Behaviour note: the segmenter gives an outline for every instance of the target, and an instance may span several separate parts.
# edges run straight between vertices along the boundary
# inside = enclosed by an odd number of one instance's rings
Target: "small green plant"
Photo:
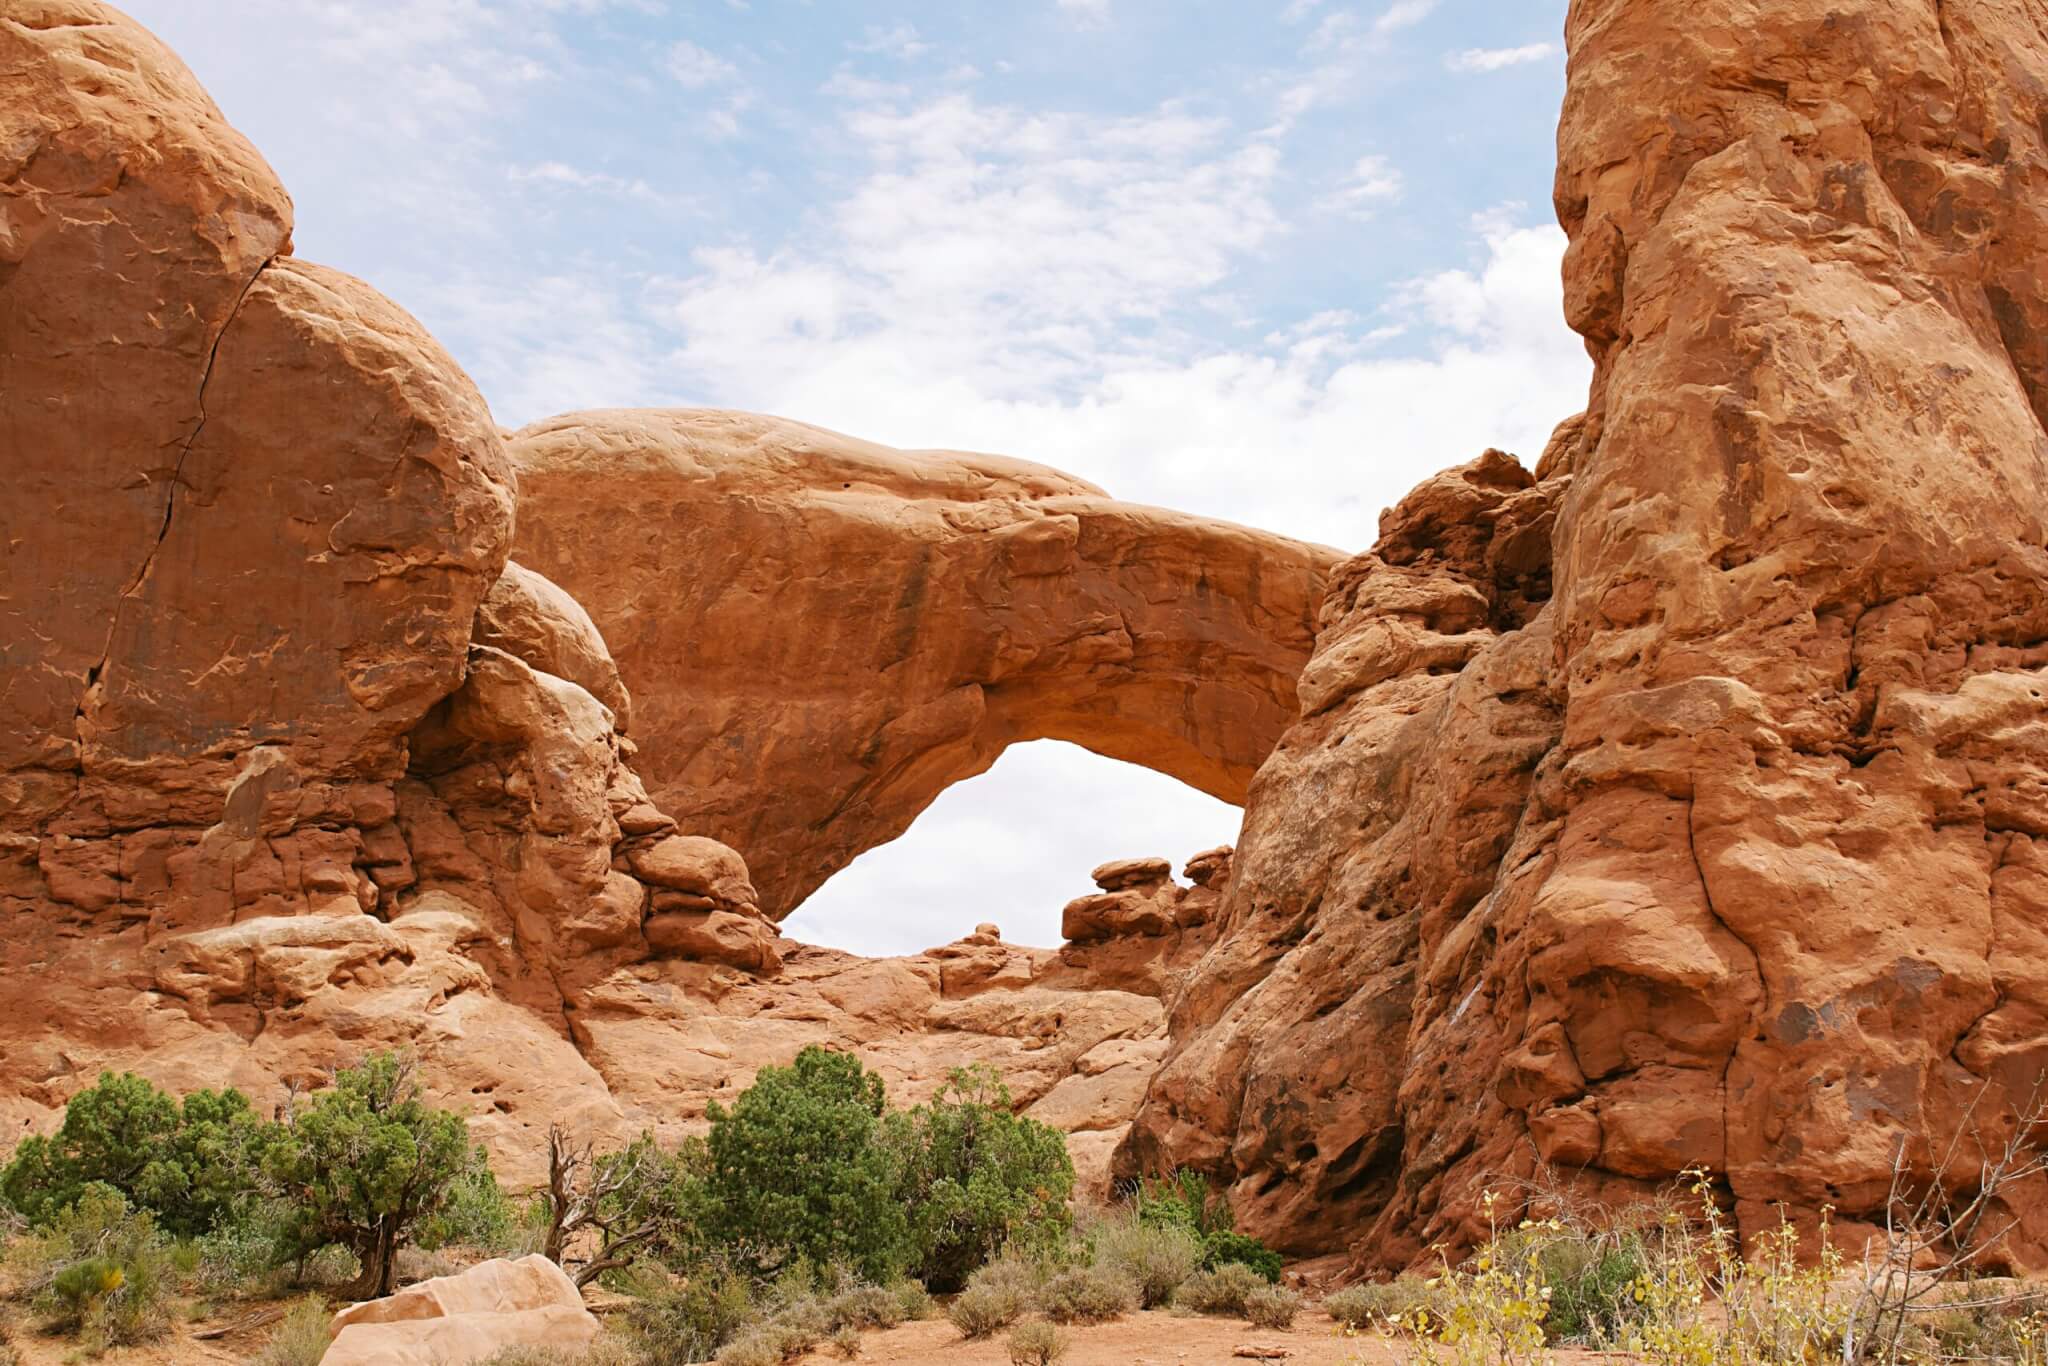
[[[1053,1275],[1040,1287],[1036,1299],[1039,1308],[1048,1320],[1063,1324],[1089,1324],[1109,1321],[1140,1307],[1140,1295],[1137,1287],[1119,1272],[1098,1266],[1072,1268]]]
[[[332,1316],[324,1300],[317,1296],[306,1296],[294,1302],[253,1359],[253,1366],[317,1366],[330,1343],[329,1333]]]
[[[1201,1268],[1210,1271],[1231,1263],[1250,1267],[1268,1282],[1278,1282],[1283,1264],[1280,1254],[1255,1237],[1234,1231],[1234,1216],[1224,1195],[1212,1190],[1206,1175],[1185,1168],[1168,1177],[1142,1181],[1131,1195],[1141,1223],[1151,1226],[1182,1229],[1196,1238],[1201,1246]]]
[[[1275,1330],[1285,1330],[1292,1326],[1301,1306],[1301,1297],[1296,1291],[1278,1285],[1264,1284],[1247,1294],[1244,1301],[1244,1314],[1251,1323],[1259,1327]]]
[[[838,1329],[832,1336],[830,1341],[835,1351],[843,1358],[850,1360],[858,1358],[862,1350],[861,1330],[849,1324]]]
[[[1041,1320],[1034,1320],[1018,1325],[1010,1334],[1008,1341],[1009,1357],[1014,1366],[1048,1366],[1064,1355],[1068,1346],[1068,1337],[1051,1323]]]
[[[101,1182],[86,1183],[72,1205],[54,1214],[46,1231],[23,1239],[10,1252],[20,1294],[59,1331],[72,1332],[86,1351],[96,1354],[111,1347],[131,1345],[161,1336],[169,1326],[171,1264],[167,1245],[148,1211],[132,1209],[123,1193]]]
[[[1137,1288],[1142,1308],[1157,1308],[1170,1302],[1175,1290],[1201,1267],[1204,1249],[1201,1239],[1185,1226],[1169,1223],[1148,1223],[1125,1212],[1104,1217],[1088,1234],[1092,1263],[1126,1277]]]
[[[1257,1272],[1241,1264],[1229,1263],[1210,1271],[1198,1273],[1184,1282],[1174,1296],[1174,1307],[1192,1313],[1239,1317],[1244,1315],[1247,1297],[1268,1284]]]

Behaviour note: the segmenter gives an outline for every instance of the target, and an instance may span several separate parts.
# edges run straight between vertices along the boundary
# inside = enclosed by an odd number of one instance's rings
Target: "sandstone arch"
[[[779,918],[861,851],[898,836],[944,787],[985,770],[1008,744],[1051,737],[1164,772],[1235,804],[1295,710],[1295,681],[1308,657],[1322,583],[1338,552],[1221,522],[1115,500],[1093,485],[1039,465],[990,455],[899,451],[791,421],[712,409],[575,413],[531,425],[510,439],[520,487],[515,555],[565,588],[591,611],[634,697],[638,765],[657,803],[683,823],[745,852],[765,910]]]

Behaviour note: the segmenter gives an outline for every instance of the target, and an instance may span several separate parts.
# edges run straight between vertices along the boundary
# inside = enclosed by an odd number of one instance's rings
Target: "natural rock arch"
[[[1323,581],[1339,552],[1214,520],[1117,501],[1086,482],[1019,459],[949,452],[904,452],[782,419],[714,410],[615,411],[570,414],[529,426],[510,439],[519,481],[516,554],[589,607],[633,695],[638,764],[656,801],[683,824],[743,851],[768,914],[783,916],[859,852],[896,837],[946,786],[985,770],[1010,743],[1050,737],[1160,771],[1235,804],[1296,710],[1295,682],[1310,653]]]

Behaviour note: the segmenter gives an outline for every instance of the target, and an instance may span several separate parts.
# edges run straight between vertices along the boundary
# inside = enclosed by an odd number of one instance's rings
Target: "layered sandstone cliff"
[[[1396,1267],[1483,1231],[1478,1195],[1549,1169],[1602,1195],[1647,1190],[1691,1166],[1708,1169],[1747,1229],[1833,1207],[1851,1225],[1882,1207],[1897,1153],[1924,1180],[1966,1114],[1977,1124],[1948,1180],[1974,1180],[1976,1142],[2002,1143],[2048,1065],[2048,702],[2047,280],[2038,267],[2048,202],[2048,14],[1995,0],[1575,0],[1557,182],[1568,315],[1597,362],[1587,415],[1561,429],[1535,479],[1496,455],[1427,482],[1385,518],[1381,543],[1334,576],[1296,722],[1255,780],[1218,948],[1201,964],[1174,1014],[1175,1046],[1120,1159],[1126,1167],[1192,1159],[1229,1179],[1254,1229],[1302,1251],[1356,1238],[1360,1269]],[[2048,1264],[2048,1189],[2038,1179],[2000,1198],[2013,1261]]]

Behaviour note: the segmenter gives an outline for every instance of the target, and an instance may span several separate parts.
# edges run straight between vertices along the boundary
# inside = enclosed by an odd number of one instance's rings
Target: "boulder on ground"
[[[493,1259],[456,1274],[420,1282],[381,1299],[351,1305],[334,1316],[332,1344],[322,1359],[322,1366],[465,1366],[514,1345],[576,1353],[587,1347],[601,1329],[597,1319],[583,1305],[579,1292],[558,1265],[543,1256],[533,1255],[515,1260]]]

